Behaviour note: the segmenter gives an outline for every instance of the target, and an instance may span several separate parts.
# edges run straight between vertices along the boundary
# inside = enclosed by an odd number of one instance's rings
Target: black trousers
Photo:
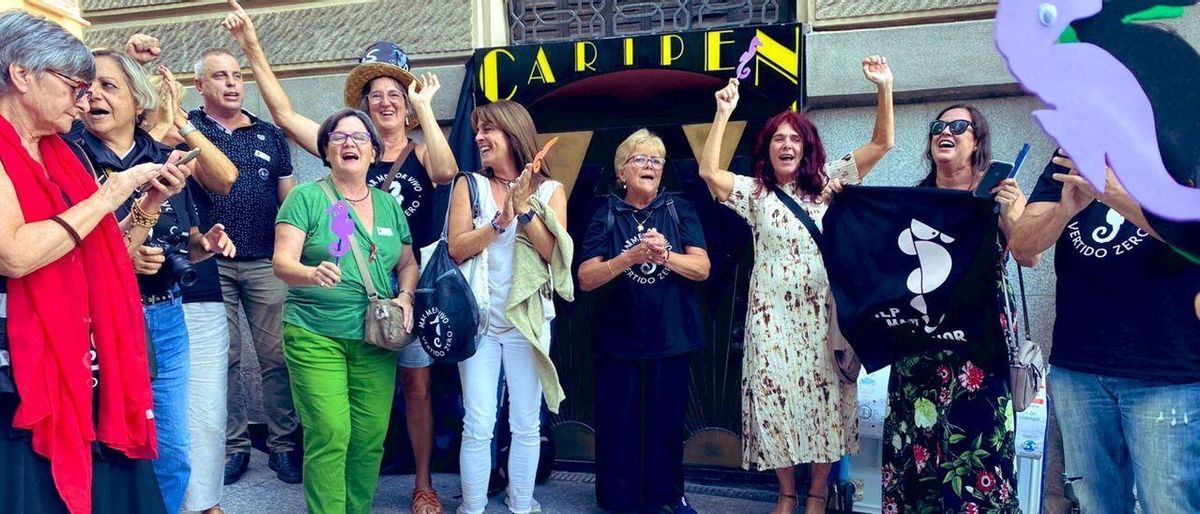
[[[682,462],[684,437],[684,415],[687,407],[690,378],[690,364],[688,354],[663,358],[630,360],[596,358],[596,492],[598,507],[612,511],[656,512],[662,506],[674,506],[683,494]]]

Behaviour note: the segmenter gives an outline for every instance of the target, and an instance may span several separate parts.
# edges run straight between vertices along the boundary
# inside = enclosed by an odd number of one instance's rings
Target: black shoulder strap
[[[460,171],[451,182],[451,187],[450,194],[452,199],[453,195],[453,188],[457,183],[460,177],[465,180],[468,188],[468,192],[472,210],[472,223],[480,216],[481,208],[477,188],[473,178],[470,173]],[[441,239],[448,241],[449,212],[451,208],[447,204]]]
[[[669,215],[675,225],[678,226],[680,221],[675,205],[673,195],[667,197],[666,204],[665,204],[668,210]]]
[[[821,232],[818,228],[815,222],[800,206],[794,199],[783,191],[776,185],[772,185],[771,188],[773,192],[780,201],[785,204],[802,223],[810,233],[822,254],[826,254],[825,247],[825,242]]]

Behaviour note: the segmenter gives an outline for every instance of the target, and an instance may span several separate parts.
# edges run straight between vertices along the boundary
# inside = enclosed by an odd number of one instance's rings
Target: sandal
[[[412,510],[413,514],[443,514],[443,507],[435,490],[414,490],[412,493]]]
[[[778,493],[779,498],[781,500],[785,498],[792,500],[796,505],[792,508],[793,513],[799,506],[798,503],[798,499],[796,495],[792,494]],[[778,504],[779,499],[777,503]]]

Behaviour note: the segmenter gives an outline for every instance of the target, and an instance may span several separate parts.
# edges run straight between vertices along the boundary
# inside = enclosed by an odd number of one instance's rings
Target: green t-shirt
[[[290,288],[284,305],[283,320],[318,334],[339,338],[362,339],[364,316],[368,302],[366,293],[353,252],[348,250],[339,262],[343,280],[334,287],[304,286]],[[369,233],[352,207],[349,212],[356,225],[354,241],[369,262],[367,266],[376,290],[381,296],[392,298],[391,274],[400,257],[403,246],[411,244],[411,236],[407,221],[398,202],[389,194],[372,187],[371,192],[376,225]],[[317,266],[323,261],[334,262],[329,246],[338,239],[330,229],[333,216],[326,212],[332,205],[317,181],[298,185],[292,190],[278,212],[276,223],[286,223],[302,230],[306,235],[299,262],[307,266]],[[344,198],[334,190],[339,200]],[[374,258],[370,257],[374,245]]]

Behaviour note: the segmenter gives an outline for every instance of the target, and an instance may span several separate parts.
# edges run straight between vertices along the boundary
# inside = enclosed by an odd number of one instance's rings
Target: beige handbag
[[[1037,395],[1044,375],[1044,365],[1043,354],[1039,345],[1033,341],[1029,336],[1030,329],[1021,267],[1018,263],[1017,267],[1023,314],[1023,333],[1015,347],[1010,346],[1009,351],[1010,371],[1009,382],[1012,406],[1015,412],[1021,412],[1027,409]]]
[[[364,318],[364,329],[363,340],[367,343],[391,351],[396,351],[412,343],[412,334],[404,329],[403,324],[404,320],[403,311],[388,298],[380,297],[374,285],[365,259],[356,241],[352,232],[348,238],[352,252],[368,297],[368,304]],[[333,204],[337,201],[328,182],[323,179],[318,183]]]
[[[841,382],[847,384],[856,384],[862,369],[862,366],[853,349],[840,331],[837,318],[836,303],[831,292],[828,299],[830,321],[827,339],[827,344],[832,354],[838,377]]]

